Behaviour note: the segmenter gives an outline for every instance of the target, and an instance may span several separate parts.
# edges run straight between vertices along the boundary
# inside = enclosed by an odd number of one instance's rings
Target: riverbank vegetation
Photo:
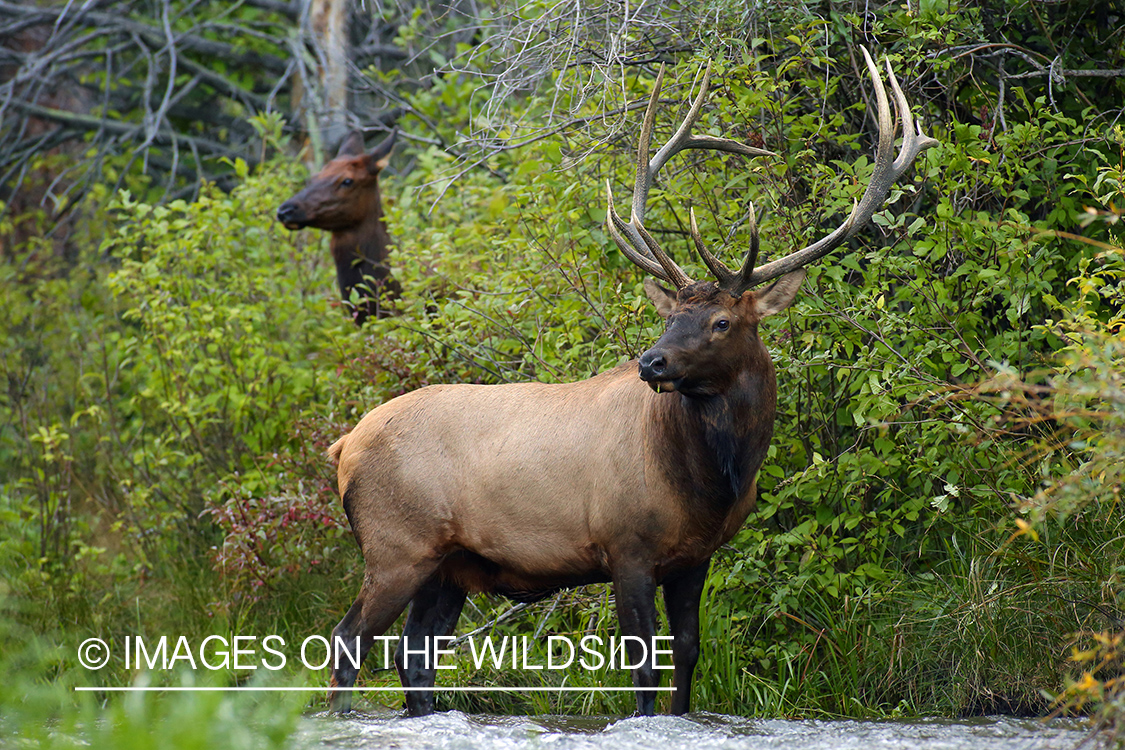
[[[714,562],[704,603],[704,645],[693,705],[704,710],[754,716],[865,717],[1093,712],[1106,730],[1122,735],[1121,637],[1125,629],[1125,518],[1120,499],[1125,443],[1124,79],[1120,3],[997,3],[698,5],[653,4],[626,20],[614,5],[567,17],[562,6],[496,6],[473,37],[425,47],[424,14],[382,19],[399,25],[395,45],[437,71],[398,89],[404,141],[383,184],[401,294],[396,315],[355,328],[340,309],[324,236],[284,230],[273,214],[305,179],[298,126],[274,112],[244,112],[246,155],[223,157],[231,179],[178,196],[127,158],[108,159],[66,218],[73,231],[61,238],[49,205],[0,214],[0,372],[0,661],[5,666],[0,730],[63,745],[77,734],[94,745],[122,747],[151,731],[168,747],[282,745],[307,697],[74,694],[75,685],[325,685],[327,673],[298,670],[136,671],[121,659],[126,637],[280,635],[290,645],[329,631],[353,600],[363,568],[336,493],[326,447],[375,405],[430,382],[575,381],[639,354],[662,330],[635,271],[604,231],[606,180],[626,195],[640,114],[659,60],[669,63],[668,98],[656,124],[666,137],[703,61],[713,59],[715,82],[699,130],[760,145],[778,156],[755,160],[695,153],[675,157],[645,219],[691,274],[706,275],[688,250],[687,207],[694,207],[707,242],[727,259],[741,257],[749,202],[762,209],[763,252],[774,256],[809,242],[845,217],[871,168],[874,136],[858,45],[889,57],[927,133],[942,143],[921,155],[871,226],[812,270],[794,306],[762,332],[778,367],[779,417],[754,514]],[[473,597],[457,631],[533,636],[615,633],[611,591],[591,586],[523,607],[488,597]],[[443,705],[475,711],[629,713],[630,694],[443,695]],[[473,666],[463,648],[445,681],[461,685],[629,685],[627,672],[533,673]],[[21,174],[23,192],[44,187],[77,152],[42,151]],[[78,644],[103,638],[116,656],[97,672],[78,665]],[[400,69],[371,67],[364,77],[393,89]],[[387,672],[367,675],[367,684],[397,684]],[[397,706],[402,696],[387,693],[368,700]]]

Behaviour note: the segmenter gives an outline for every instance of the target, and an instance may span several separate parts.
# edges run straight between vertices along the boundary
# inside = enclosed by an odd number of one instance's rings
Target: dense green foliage
[[[917,14],[887,6],[870,21],[833,10],[824,21],[781,7],[763,37],[731,32],[670,68],[670,98],[684,98],[701,59],[713,54],[717,82],[697,131],[759,141],[779,156],[751,161],[692,152],[674,160],[652,195],[648,224],[696,278],[706,274],[687,251],[686,206],[694,206],[709,245],[729,260],[743,253],[739,231],[750,202],[764,208],[763,248],[774,257],[813,240],[845,217],[871,169],[870,135],[850,36],[865,30],[888,55],[940,147],[924,152],[870,228],[811,271],[795,306],[763,331],[778,368],[779,417],[754,516],[714,561],[704,609],[704,648],[695,705],[741,714],[875,716],[1048,710],[1047,693],[1065,698],[1120,706],[1118,644],[1101,631],[1120,630],[1125,571],[1121,538],[1125,276],[1118,206],[1124,205],[1125,138],[1089,102],[1028,78],[1008,82],[1000,116],[994,79],[973,76],[955,50],[992,39],[994,19],[980,9],[923,3]],[[403,289],[397,315],[355,330],[335,306],[330,260],[319,235],[286,233],[272,214],[302,181],[275,121],[257,120],[267,157],[227,195],[209,187],[195,203],[151,205],[121,193],[102,220],[109,229],[74,268],[58,269],[31,243],[0,269],[5,390],[0,396],[1,603],[7,611],[0,650],[26,685],[123,684],[139,679],[178,684],[183,675],[138,676],[117,662],[94,674],[76,667],[75,646],[94,634],[119,647],[126,635],[278,633],[293,641],[329,630],[352,600],[362,570],[323,451],[369,409],[424,383],[578,380],[639,354],[660,332],[636,269],[615,250],[604,230],[606,179],[623,206],[631,181],[630,136],[596,147],[566,133],[494,153],[480,169],[463,170],[440,146],[414,146],[395,161],[412,169],[385,182],[390,225],[399,245],[391,261]],[[608,589],[593,587],[530,606],[496,626],[500,633],[614,632]],[[465,73],[413,94],[413,109],[455,133],[465,125],[479,80]],[[235,704],[121,703],[91,738],[101,745],[156,716],[222,717]],[[476,710],[629,711],[626,695],[572,700],[553,696],[457,699],[455,705]],[[1034,21],[1045,9],[1009,7],[1011,44],[1047,45],[1068,17]],[[513,121],[532,121],[559,104],[550,86],[507,103]],[[462,632],[508,612],[506,602],[478,596],[465,611]],[[653,80],[646,70],[617,84],[631,102],[647,95]],[[461,670],[458,679],[481,684],[524,679],[520,673]],[[57,692],[42,711],[92,725]],[[628,684],[628,674],[566,674],[593,684]],[[677,124],[668,106],[658,117],[658,139]],[[594,103],[564,102],[583,116],[598,115]],[[1087,45],[1101,43],[1100,31],[1080,21]],[[937,98],[919,97],[930,77],[942,85]],[[286,672],[278,679],[322,683],[323,677]],[[1098,94],[1122,99],[1120,85],[1106,80]],[[1068,662],[1072,645],[1091,668]]]

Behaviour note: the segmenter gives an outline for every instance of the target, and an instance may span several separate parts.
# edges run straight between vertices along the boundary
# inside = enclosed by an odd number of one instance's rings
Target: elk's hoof
[[[343,714],[352,711],[352,695],[350,691],[345,691],[331,690],[328,695],[329,710],[333,712]]]

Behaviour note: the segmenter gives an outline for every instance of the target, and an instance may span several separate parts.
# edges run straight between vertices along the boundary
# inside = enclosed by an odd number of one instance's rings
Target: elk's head
[[[725,392],[745,367],[761,364],[768,358],[758,335],[758,324],[763,318],[783,310],[791,304],[804,278],[803,267],[785,274],[764,289],[754,291],[749,283],[760,247],[754,212],[751,204],[748,220],[751,245],[742,269],[735,274],[708,251],[702,241],[693,209],[689,212],[691,235],[699,253],[717,278],[717,282],[691,280],[665,253],[639,222],[634,222],[647,248],[661,265],[659,276],[675,285],[676,291],[666,288],[653,279],[646,279],[645,290],[666,323],[666,333],[638,359],[640,376],[657,392],[677,391],[690,396],[710,396]]]
[[[761,346],[757,326],[761,319],[784,309],[793,301],[804,275],[802,270],[786,275],[763,291],[746,291],[737,297],[710,282],[697,282],[677,292],[664,287],[651,278],[645,281],[645,290],[666,323],[666,330],[656,343],[639,357],[639,375],[656,392],[678,391],[689,396],[710,396],[725,392],[737,378],[742,366],[760,356]]]
[[[281,205],[277,213],[278,220],[287,228],[293,230],[310,227],[331,231],[345,230],[361,223],[373,212],[381,212],[380,199],[378,192],[378,175],[387,166],[397,133],[397,129],[370,152],[365,152],[362,132],[353,132],[344,139],[335,158],[326,164],[318,174],[311,178],[305,188]]]
[[[675,291],[647,278],[644,288],[668,326],[663,336],[639,358],[639,376],[658,392],[677,391],[688,396],[710,396],[725,392],[748,366],[772,367],[758,335],[758,321],[791,305],[804,277],[804,266],[830,252],[858,231],[884,202],[891,186],[921,151],[938,143],[915,129],[908,103],[888,63],[887,68],[904,134],[897,158],[893,155],[894,127],[886,93],[877,68],[866,49],[862,50],[874,84],[878,110],[879,136],[873,173],[861,200],[856,203],[847,219],[829,235],[802,249],[757,268],[759,241],[753,206],[749,210],[750,246],[742,267],[735,273],[707,250],[701,238],[693,210],[690,214],[690,231],[696,250],[717,281],[693,281],[662,249],[643,224],[647,196],[655,176],[671,156],[685,149],[714,149],[751,156],[774,155],[728,139],[709,136],[692,136],[690,131],[701,110],[706,95],[710,69],[708,65],[700,90],[687,116],[670,140],[649,160],[649,146],[664,70],[660,69],[641,128],[630,222],[626,222],[615,212],[611,188],[607,181],[607,223],[612,237],[627,257],[653,276],[674,286]],[[763,290],[754,288],[768,281],[774,282]]]

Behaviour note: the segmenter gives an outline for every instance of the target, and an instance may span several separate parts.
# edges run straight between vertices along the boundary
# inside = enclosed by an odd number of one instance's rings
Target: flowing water
[[[752,750],[762,749],[808,750],[1072,750],[1088,736],[1084,723],[1075,721],[1044,722],[995,716],[971,720],[861,721],[810,721],[760,720],[703,713],[684,717],[589,718],[565,716],[510,717],[468,715],[454,711],[417,719],[406,719],[391,713],[349,715],[343,718],[325,713],[304,719],[293,744],[299,748],[399,748],[403,750],[513,750],[517,748],[549,748],[557,750]]]

